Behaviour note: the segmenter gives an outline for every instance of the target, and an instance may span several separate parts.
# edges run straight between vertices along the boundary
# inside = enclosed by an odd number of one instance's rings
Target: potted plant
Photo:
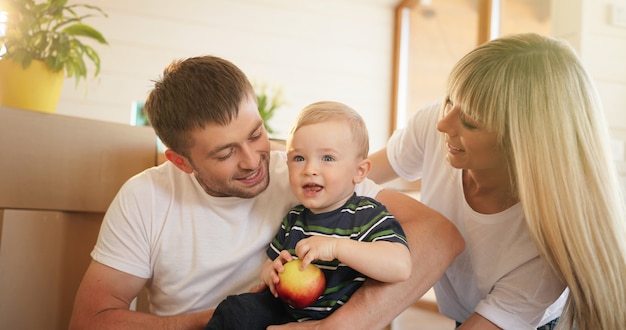
[[[258,109],[261,116],[263,120],[266,131],[270,134],[276,133],[269,124],[269,120],[274,116],[275,111],[283,105],[282,92],[281,88],[270,88],[267,84],[263,83],[259,83],[255,82],[253,85],[256,93]]]
[[[20,108],[50,112],[55,110],[62,87],[64,76],[75,78],[76,84],[87,77],[87,60],[94,64],[95,70],[94,77],[100,73],[100,59],[98,54],[91,46],[84,44],[81,40],[92,40],[102,44],[108,43],[99,31],[83,22],[87,18],[95,16],[108,17],[99,7],[83,4],[68,4],[66,0],[45,0],[37,4],[34,0],[3,0],[5,7],[0,9],[8,12],[5,34],[0,39],[0,104]],[[35,94],[39,89],[50,94],[51,100],[46,104],[43,95]]]

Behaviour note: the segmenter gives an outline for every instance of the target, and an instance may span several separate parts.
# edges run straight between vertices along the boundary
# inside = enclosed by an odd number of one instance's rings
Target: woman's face
[[[466,115],[459,106],[448,98],[445,105],[443,118],[438,121],[437,128],[440,132],[444,133],[447,150],[447,159],[452,166],[459,169],[476,170],[482,170],[501,169],[506,166],[505,161],[504,154],[498,146],[497,134],[489,131],[477,123]]]

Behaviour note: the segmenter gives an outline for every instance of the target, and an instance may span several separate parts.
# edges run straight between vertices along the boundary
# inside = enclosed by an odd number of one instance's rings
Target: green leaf
[[[85,4],[74,4],[68,5],[68,0],[26,0],[1,0],[3,9],[9,12],[5,35],[0,38],[0,45],[4,44],[6,51],[2,56],[3,58],[12,59],[26,67],[34,60],[43,61],[53,71],[65,70],[67,77],[76,77],[77,83],[81,79],[86,78],[87,70],[85,59],[95,63],[95,77],[100,73],[100,59],[96,51],[92,48],[82,44],[81,39],[93,40],[101,44],[108,44],[105,38],[99,31],[83,22],[83,20],[96,16],[108,17],[106,13],[97,6]],[[86,14],[81,16],[74,9],[82,8]]]
[[[57,7],[65,7],[67,5],[67,1],[69,0],[51,0],[50,2],[52,6]]]
[[[101,33],[92,27],[84,24],[74,24],[63,29],[62,32],[75,36],[82,36],[90,38],[98,41],[103,44],[108,44],[107,42]]]
[[[259,113],[263,119],[264,125],[268,133],[274,133],[274,131],[268,124],[269,120],[273,117],[274,113],[282,104],[281,95],[281,89],[268,90],[268,86],[266,84],[262,84],[262,85],[254,87],[256,93],[257,101],[257,105]]]
[[[88,46],[85,45],[83,46],[84,54],[88,56],[94,64],[95,66],[95,70],[94,77],[95,77],[99,74],[100,68],[100,58],[96,51],[92,48]]]

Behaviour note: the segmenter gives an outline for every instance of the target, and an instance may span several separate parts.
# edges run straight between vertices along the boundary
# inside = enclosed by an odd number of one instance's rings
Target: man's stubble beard
[[[262,156],[261,161],[264,165],[264,179],[252,187],[241,188],[234,185],[225,183],[220,186],[225,189],[215,190],[208,186],[203,178],[198,173],[200,172],[194,167],[194,174],[198,182],[206,193],[212,196],[221,197],[235,197],[247,199],[256,197],[268,188],[270,180],[270,164],[269,153],[264,153]],[[257,187],[263,187],[260,190],[256,191]]]

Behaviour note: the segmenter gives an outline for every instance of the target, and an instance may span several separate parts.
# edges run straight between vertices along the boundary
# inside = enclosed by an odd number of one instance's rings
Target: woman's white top
[[[473,210],[465,200],[462,182],[462,170],[451,167],[447,161],[441,134],[435,127],[441,112],[442,103],[435,103],[413,114],[406,128],[395,131],[387,145],[387,156],[395,172],[403,178],[411,181],[422,177],[420,199],[424,204],[439,211],[456,225],[466,241],[466,249],[455,260],[435,286],[436,299],[442,313],[457,321],[462,322],[475,312],[486,318],[503,329],[533,329],[550,321],[560,315],[567,295],[564,285],[539,256],[526,228],[523,210],[519,203],[497,214],[482,214]]]

